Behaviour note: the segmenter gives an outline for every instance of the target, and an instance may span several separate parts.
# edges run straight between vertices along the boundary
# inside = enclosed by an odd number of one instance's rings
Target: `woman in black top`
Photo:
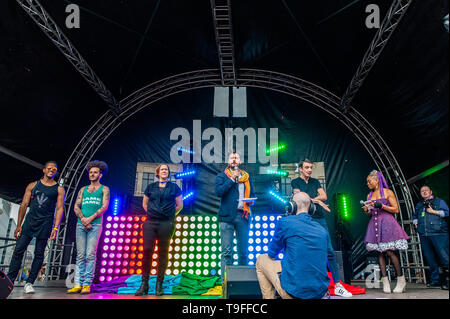
[[[176,215],[180,212],[183,207],[181,190],[177,184],[169,181],[170,177],[170,170],[168,164],[160,164],[156,169],[156,176],[160,181],[149,184],[144,192],[143,207],[148,215],[148,219],[143,225],[143,244],[144,248],[143,255],[143,266],[142,283],[135,295],[139,296],[148,294],[148,281],[152,261],[152,257],[156,238],[158,241],[158,248],[159,262],[157,272],[156,295],[162,295],[162,284],[167,266],[168,262],[168,251],[170,240],[173,234],[175,224],[174,220]]]

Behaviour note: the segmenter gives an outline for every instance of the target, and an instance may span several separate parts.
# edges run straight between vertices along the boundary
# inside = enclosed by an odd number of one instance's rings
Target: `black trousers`
[[[9,270],[7,275],[13,283],[14,282],[22,265],[22,261],[24,254],[33,238],[25,233],[22,233],[17,242],[11,260]],[[34,284],[35,281],[43,264],[44,260],[45,250],[48,240],[47,238],[41,239],[36,238],[36,242],[35,246],[34,255],[29,276],[26,282],[29,283]]]
[[[143,225],[143,276],[149,277],[153,257],[152,259],[156,239],[158,242],[158,260],[159,258],[157,269],[157,280],[163,280],[168,262],[168,253],[170,241],[173,234],[175,223],[173,220],[152,220],[148,219]]]

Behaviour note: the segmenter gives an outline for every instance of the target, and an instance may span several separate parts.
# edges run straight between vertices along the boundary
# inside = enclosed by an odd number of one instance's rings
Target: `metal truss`
[[[15,0],[35,22],[47,36],[57,47],[83,77],[97,93],[107,104],[110,109],[116,114],[118,114],[120,108],[119,104],[111,93],[72,44],[42,6],[37,0]]]
[[[231,85],[236,85],[236,71],[234,55],[234,50],[232,26],[231,9],[230,0],[210,0],[212,9],[213,21],[215,33],[216,43],[218,51],[222,84],[222,86]]]
[[[413,0],[394,0],[382,23],[364,56],[362,61],[359,66],[344,94],[341,100],[341,107],[345,113],[348,110],[353,99],[370,71],[382,52],[387,42],[395,30],[409,6]]]
[[[355,109],[350,106],[345,114],[340,107],[341,101],[339,97],[324,89],[310,82],[291,76],[280,73],[262,70],[246,69],[241,69],[235,83],[228,85],[261,88],[281,92],[303,100],[317,106],[337,119],[348,128],[361,143],[373,160],[377,168],[382,172],[398,199],[400,208],[399,221],[411,237],[411,249],[400,258],[409,281],[418,281],[423,280],[423,260],[417,234],[411,222],[414,206],[410,192],[404,176],[395,158],[387,145],[374,127]],[[68,216],[73,204],[85,166],[93,157],[97,150],[116,128],[134,114],[160,100],[172,95],[187,91],[201,88],[214,87],[222,85],[221,70],[209,69],[180,74],[160,80],[138,90],[121,101],[121,112],[115,117],[111,111],[106,112],[91,128],[85,135],[73,151],[62,172],[59,183],[66,188],[65,217],[61,225],[57,241],[58,245],[52,246],[52,259],[53,269],[63,268],[63,258],[67,228]],[[48,279],[57,279],[58,273],[53,271]]]

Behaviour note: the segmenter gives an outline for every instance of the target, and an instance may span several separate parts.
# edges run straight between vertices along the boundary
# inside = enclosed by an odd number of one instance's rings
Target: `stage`
[[[222,296],[201,296],[179,295],[169,295],[157,296],[153,295],[136,297],[138,296],[123,294],[116,294],[94,293],[86,295],[74,294],[66,294],[66,288],[60,285],[53,285],[46,287],[40,284],[35,286],[35,294],[27,294],[23,293],[23,286],[17,286],[7,299],[153,299],[164,300],[197,299],[222,299]],[[423,284],[408,283],[406,287],[406,292],[399,294],[384,294],[381,287],[377,289],[366,289],[366,294],[355,295],[351,298],[344,298],[333,296],[329,299],[344,300],[355,299],[422,299],[449,299],[449,291],[435,288],[428,288]],[[352,285],[364,287],[364,282],[360,281],[352,281]],[[392,288],[395,283],[391,283]]]

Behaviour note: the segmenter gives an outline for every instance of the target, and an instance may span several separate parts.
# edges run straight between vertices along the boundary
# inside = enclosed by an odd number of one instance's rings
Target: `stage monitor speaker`
[[[224,295],[227,299],[262,299],[262,295],[256,273],[256,269],[255,266],[240,266],[226,265],[225,270],[225,275],[224,286],[225,290]]]
[[[0,299],[5,299],[9,296],[12,291],[14,287],[13,283],[10,280],[5,273],[3,273],[0,269]]]

